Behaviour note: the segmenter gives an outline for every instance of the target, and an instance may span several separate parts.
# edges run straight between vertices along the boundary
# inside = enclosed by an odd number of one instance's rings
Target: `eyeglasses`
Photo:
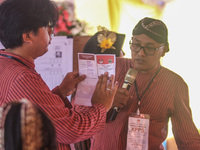
[[[145,54],[148,55],[154,55],[156,51],[164,47],[166,45],[163,45],[157,48],[147,47],[142,47],[141,45],[133,43],[131,39],[129,42],[129,44],[131,51],[133,51],[137,53],[142,49],[143,49]]]
[[[48,27],[50,28],[52,33],[51,36],[55,35],[54,34],[54,26],[52,21],[49,21]]]

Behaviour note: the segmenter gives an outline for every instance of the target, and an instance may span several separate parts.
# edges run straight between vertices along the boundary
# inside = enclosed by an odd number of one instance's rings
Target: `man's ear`
[[[33,42],[31,40],[30,33],[23,33],[22,36],[24,42]]]
[[[164,57],[166,52],[170,51],[169,50],[169,45],[167,43],[163,49],[162,55],[160,56]]]
[[[164,48],[162,53],[161,57],[164,57],[166,52],[166,48]]]

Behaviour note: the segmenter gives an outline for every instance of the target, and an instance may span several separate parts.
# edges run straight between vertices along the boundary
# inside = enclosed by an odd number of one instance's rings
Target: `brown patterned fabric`
[[[0,138],[1,136],[0,143],[0,149],[3,150],[56,150],[55,133],[54,128],[52,123],[51,122],[42,111],[41,111],[26,99],[24,99],[17,102],[12,102],[5,104],[1,107],[0,108]]]

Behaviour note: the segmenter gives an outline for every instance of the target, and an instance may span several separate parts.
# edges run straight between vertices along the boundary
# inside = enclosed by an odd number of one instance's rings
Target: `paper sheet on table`
[[[35,68],[36,70],[41,76],[51,90],[55,87],[59,85],[62,81],[65,76],[68,72],[72,72],[73,66],[73,40],[72,38],[68,38],[65,36],[53,36],[52,39],[51,43],[48,48],[48,52],[43,55],[44,56],[38,57],[35,61]]]
[[[108,72],[109,76],[111,75],[115,75],[116,58],[114,54],[94,54],[82,53],[78,53],[78,59],[79,73],[80,75],[84,74],[86,75],[86,79],[80,83],[78,85],[75,98],[75,104],[90,106],[91,106],[91,99],[96,86],[96,84],[98,80],[98,76],[105,73],[106,72]]]

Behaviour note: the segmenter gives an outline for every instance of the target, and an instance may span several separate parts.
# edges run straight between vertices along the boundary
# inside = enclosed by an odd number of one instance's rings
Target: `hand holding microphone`
[[[133,83],[134,83],[137,73],[137,71],[135,69],[131,68],[130,68],[126,74],[123,85],[121,89],[118,89],[118,91],[115,97],[118,97],[114,100],[117,101],[118,101],[118,103],[128,97],[129,95],[128,91]],[[117,115],[120,110],[120,108],[118,107],[114,107],[114,109],[111,115],[110,120],[111,121],[115,120],[115,119]],[[121,103],[123,103],[122,101]]]

